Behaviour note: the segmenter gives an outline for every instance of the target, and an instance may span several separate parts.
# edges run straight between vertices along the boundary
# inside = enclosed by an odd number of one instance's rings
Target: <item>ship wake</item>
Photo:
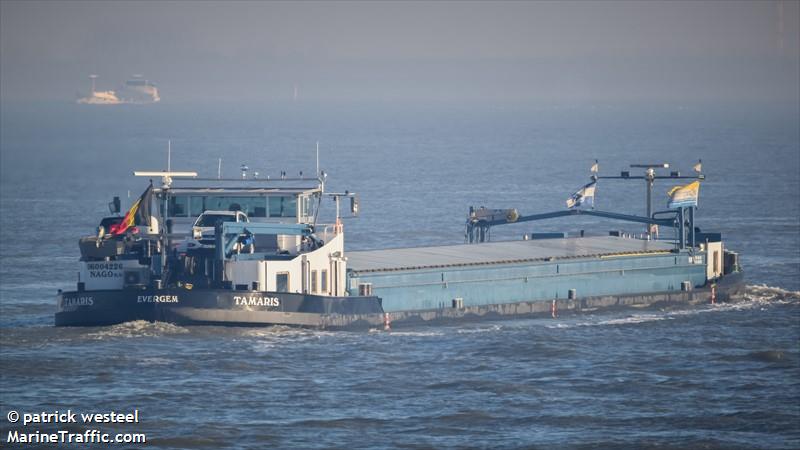
[[[96,332],[88,334],[87,338],[99,340],[113,338],[126,338],[157,337],[171,335],[188,333],[190,331],[186,328],[165,322],[150,322],[142,320],[137,320],[106,327]]]
[[[593,326],[614,326],[631,325],[668,320],[673,320],[683,316],[691,316],[701,314],[731,311],[759,310],[774,306],[781,305],[800,304],[800,291],[792,291],[780,288],[763,285],[747,285],[744,292],[740,295],[733,298],[733,302],[701,305],[693,306],[683,305],[678,309],[665,310],[645,313],[633,313],[621,317],[593,316],[588,320],[582,320],[574,322],[569,320],[546,326],[548,328],[571,328]]]
[[[760,285],[747,285],[745,291],[740,297],[736,297],[736,300],[739,300],[747,302],[763,302],[770,303],[777,302],[792,303],[800,301],[800,291],[791,291],[777,287],[773,287],[762,284]]]

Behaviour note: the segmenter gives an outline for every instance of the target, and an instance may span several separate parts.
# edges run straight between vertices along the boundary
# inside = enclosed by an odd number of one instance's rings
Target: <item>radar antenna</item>
[[[197,172],[189,171],[134,171],[134,176],[141,177],[162,177],[162,183],[164,188],[169,188],[172,182],[172,177],[177,177],[194,178],[198,176]]]

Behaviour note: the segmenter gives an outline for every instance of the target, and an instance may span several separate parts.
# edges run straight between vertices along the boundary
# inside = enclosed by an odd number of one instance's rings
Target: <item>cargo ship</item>
[[[658,174],[667,164],[631,166],[644,169],[643,176],[624,171],[618,176],[600,176],[594,164],[590,182],[570,197],[564,210],[523,216],[517,209],[469,208],[464,244],[345,252],[342,204],[355,216],[359,213],[358,197],[353,192],[327,192],[325,172],[314,178],[259,178],[242,167],[242,178],[202,178],[195,172],[133,172],[137,176],[151,178],[150,185],[122,217],[118,197],[109,205],[115,216],[104,218],[96,234],[79,239],[81,254],[76,290],[58,292],[56,326],[104,326],[135,320],[160,321],[189,325],[285,325],[327,329],[380,328],[470,320],[578,313],[602,308],[727,301],[743,290],[744,282],[737,254],[724,248],[721,233],[703,232],[694,225],[700,181],[705,179],[697,164],[697,175]],[[526,233],[520,240],[491,242],[492,227],[580,215],[589,215],[644,225],[644,232],[636,234],[614,231],[601,235],[554,233]],[[639,216],[593,209],[595,187],[600,179],[644,180],[647,191],[647,215]],[[667,210],[652,212],[652,187],[658,179],[691,183],[671,189]],[[333,224],[318,223],[323,198],[333,198],[336,210]],[[153,177],[162,179],[159,186],[153,186]]]

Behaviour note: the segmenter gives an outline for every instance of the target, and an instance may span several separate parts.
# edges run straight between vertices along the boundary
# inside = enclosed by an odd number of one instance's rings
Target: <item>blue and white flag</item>
[[[675,209],[683,207],[690,207],[698,205],[698,201],[700,185],[700,181],[695,181],[683,186],[675,186],[667,193],[670,198],[668,204],[668,209]]]
[[[566,202],[567,207],[571,209],[576,207],[581,206],[585,203],[590,204],[593,208],[594,204],[594,200],[596,185],[596,181],[592,181],[584,186],[572,195]]]

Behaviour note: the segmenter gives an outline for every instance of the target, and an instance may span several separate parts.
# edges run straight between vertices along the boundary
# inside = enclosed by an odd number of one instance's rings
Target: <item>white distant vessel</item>
[[[133,75],[131,79],[127,80],[123,86],[116,90],[96,91],[95,81],[98,76],[93,74],[89,76],[92,81],[91,93],[87,96],[78,99],[76,103],[83,104],[110,105],[111,104],[146,104],[160,102],[160,97],[156,85],[148,80],[144,79],[142,75]]]
[[[118,98],[113,90],[103,91],[97,91],[95,85],[98,75],[92,74],[88,76],[91,80],[91,91],[89,95],[78,99],[76,103],[83,104],[98,104],[102,105],[111,104],[117,104],[121,103],[120,99]]]
[[[144,78],[142,75],[136,74],[131,79],[127,80],[123,86],[117,91],[117,96],[122,103],[152,103],[159,102],[160,98],[158,90],[155,84]]]

